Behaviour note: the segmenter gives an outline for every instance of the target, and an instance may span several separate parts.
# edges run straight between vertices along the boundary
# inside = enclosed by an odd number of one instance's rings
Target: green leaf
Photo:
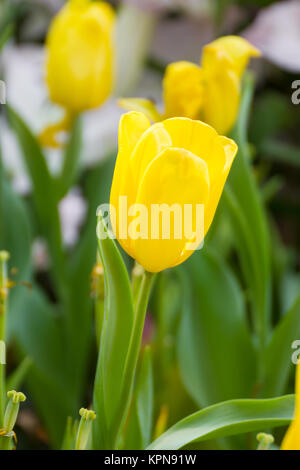
[[[6,380],[6,387],[7,391],[12,390],[18,390],[23,384],[25,380],[32,365],[32,361],[30,357],[25,357],[18,366],[11,374]]]
[[[266,139],[261,145],[261,151],[265,158],[269,160],[276,161],[285,165],[290,165],[296,168],[300,168],[299,148],[289,143],[283,142],[278,139]]]
[[[58,198],[55,181],[51,176],[44,155],[38,142],[24,122],[21,118],[8,104],[6,108],[9,122],[17,137],[21,148],[24,160],[26,164],[33,188],[33,195],[37,214],[41,229],[43,234],[48,241],[50,250],[53,258],[52,268],[55,273],[59,289],[63,282],[64,276],[64,257],[62,249],[62,243],[60,227],[60,222],[58,210]]]
[[[28,280],[31,273],[30,264],[31,266],[31,231],[28,211],[23,201],[12,189],[6,178],[1,158],[1,148],[0,151],[0,250],[7,250],[10,254],[10,266],[17,269],[17,273],[13,277],[13,281],[19,281]],[[18,329],[18,321],[19,315],[22,315],[22,310],[18,308],[18,303],[24,293],[24,286],[16,286],[11,292],[9,304],[8,325],[8,338]]]
[[[81,235],[68,261],[67,271],[68,277],[68,285],[69,301],[65,309],[67,320],[66,325],[66,329],[68,333],[68,342],[70,353],[70,366],[73,370],[74,382],[73,386],[78,392],[83,391],[88,357],[91,351],[92,339],[92,301],[90,293],[91,287],[91,280],[90,276],[96,260],[97,243],[95,233],[95,216],[97,207],[100,202],[107,202],[109,198],[109,191],[113,170],[113,158],[109,158],[98,166],[89,170],[85,176],[84,183],[84,193],[85,199],[89,201],[89,205],[87,217],[85,221]],[[76,362],[76,369],[72,366]]]
[[[62,170],[58,182],[60,194],[60,198],[64,197],[76,180],[77,175],[79,170],[79,164],[80,156],[82,148],[82,124],[80,116],[77,116],[74,120],[69,138],[69,141],[65,150]]]
[[[0,182],[0,207],[0,249],[4,249],[10,252],[11,256],[9,265],[18,269],[18,275],[16,279],[23,280],[28,276],[30,269],[30,252],[31,232],[28,213],[25,205],[19,196],[15,194],[9,184],[4,180],[2,180],[2,186]]]
[[[262,431],[271,428],[288,425],[293,418],[294,410],[294,396],[291,395],[282,397],[264,400],[235,400],[219,403],[199,411],[185,418],[174,425],[149,446],[147,450],[177,450],[193,442],[203,441],[213,439],[255,431]]]
[[[267,89],[254,101],[253,108],[249,121],[249,132],[251,140],[253,141],[264,158],[263,151],[261,145],[264,145],[264,142],[281,133],[291,128],[294,123],[294,107],[288,94],[283,94],[277,91]]]
[[[261,350],[264,349],[270,326],[270,299],[271,283],[270,260],[270,243],[267,218],[260,193],[256,185],[252,169],[247,139],[248,119],[250,107],[252,102],[253,86],[253,77],[249,74],[245,76],[244,89],[238,121],[232,135],[240,148],[233,164],[229,177],[229,186],[234,198],[236,210],[232,211],[232,205],[228,206],[232,217],[232,225],[238,244],[239,252],[244,252],[241,256],[241,261],[244,272],[247,273],[247,283],[251,290],[253,319]],[[244,227],[239,226],[242,220]],[[252,275],[248,275],[251,269]],[[237,217],[238,212],[241,216]]]
[[[32,182],[35,195],[35,200],[38,214],[42,222],[46,225],[47,221],[50,217],[50,210],[54,197],[54,187],[45,157],[36,139],[19,115],[9,106],[7,104],[7,111],[9,123],[16,134],[23,152],[23,156]]]
[[[293,352],[292,343],[300,338],[300,295],[298,297],[290,311],[286,314],[277,326],[274,331],[265,353],[264,359],[265,363],[265,379],[261,393],[261,396],[266,396],[270,397],[277,396],[283,393],[287,384],[288,378],[293,366],[291,358]]]
[[[100,254],[104,270],[105,286],[106,297],[104,319],[94,389],[93,406],[97,416],[102,418],[96,420],[94,426],[94,448],[112,449],[116,447],[116,440],[128,406],[128,395],[123,402],[124,386],[124,371],[134,323],[134,313],[133,302],[129,278],[124,262],[114,241],[109,236],[105,238],[98,238]],[[107,231],[103,219],[99,217],[100,230]]]
[[[139,369],[137,373],[137,378],[133,400],[130,409],[130,415],[124,431],[124,448],[129,449],[140,450],[144,449],[149,445],[151,437],[153,420],[153,376],[151,355],[151,351],[149,347],[146,347],[143,352]]]
[[[65,431],[61,448],[61,450],[74,450],[75,448],[75,444],[78,427],[79,422],[77,421],[79,420],[74,420],[70,417],[68,417]]]
[[[238,284],[229,268],[215,255],[203,249],[195,253],[181,268],[182,278],[183,306],[182,321],[179,329],[178,350],[179,365],[184,385],[199,407],[207,406],[220,401],[237,398],[250,397],[254,386],[256,371],[256,356],[250,334],[247,327],[245,306],[242,293]]]
[[[98,219],[97,233],[100,255],[104,270],[105,288],[105,308],[100,347],[94,390],[94,407],[96,414],[103,419],[95,421],[94,447],[109,449],[115,449],[118,445],[130,402],[132,397],[133,386],[147,307],[154,274],[145,272],[141,286],[139,299],[134,310],[130,281],[123,259],[114,241],[109,235],[101,213]]]
[[[7,24],[0,32],[0,52],[4,46],[13,34],[14,30],[14,26],[11,24]]]
[[[30,293],[22,297],[22,314],[19,318],[19,326],[17,334],[17,343],[21,353],[32,357],[32,365],[27,375],[26,382],[30,391],[30,395],[47,429],[50,438],[55,447],[60,446],[67,417],[78,410],[75,393],[69,381],[70,374],[67,367],[65,354],[66,348],[63,332],[61,318],[57,316],[53,306],[47,300],[40,290],[34,287]]]

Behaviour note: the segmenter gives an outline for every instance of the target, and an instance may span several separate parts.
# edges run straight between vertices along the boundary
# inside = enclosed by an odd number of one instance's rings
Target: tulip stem
[[[124,424],[124,418],[126,418],[133,391],[133,380],[137,365],[140,349],[144,325],[146,313],[152,286],[156,274],[145,271],[141,283],[139,293],[136,304],[134,325],[131,337],[131,341],[128,352],[126,364],[131,366],[125,366],[125,373],[127,376],[125,393],[128,394],[127,404],[127,408],[124,413],[123,422],[119,428],[119,432],[116,437],[115,448],[117,448],[118,440]]]
[[[5,326],[7,307],[7,299],[8,291],[7,284],[8,280],[7,275],[7,262],[9,258],[9,253],[5,251],[0,251],[0,338],[1,344],[3,343],[5,349]],[[0,427],[2,426],[4,417],[5,395],[5,356],[2,360],[0,356]]]

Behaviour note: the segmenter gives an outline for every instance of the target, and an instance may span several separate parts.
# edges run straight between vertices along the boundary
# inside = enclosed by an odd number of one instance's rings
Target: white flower
[[[295,73],[300,72],[300,4],[299,0],[289,0],[276,3],[267,8],[261,10],[254,22],[242,35],[260,50],[266,58],[280,67],[287,70]]]
[[[78,239],[81,226],[85,218],[87,210],[87,204],[83,197],[79,188],[73,188],[62,200],[59,205],[59,210],[61,222],[62,234],[64,243],[67,247],[71,247],[75,244]]]

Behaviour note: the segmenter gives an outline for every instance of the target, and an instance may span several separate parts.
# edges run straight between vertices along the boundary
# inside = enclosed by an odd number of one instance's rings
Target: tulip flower
[[[119,104],[127,109],[143,111],[149,118],[156,121],[172,117],[187,117],[193,119],[200,119],[212,126],[221,134],[227,134],[233,126],[238,115],[241,92],[241,82],[244,71],[251,57],[258,57],[261,53],[243,38],[236,36],[224,36],[210,43],[203,48],[201,66],[185,61],[181,61],[170,64],[166,69],[163,81],[163,97],[165,109],[163,113],[159,113],[153,102],[139,99],[120,99]]]
[[[171,118],[152,125],[146,116],[139,112],[129,112],[121,118],[119,129],[119,151],[116,163],[110,197],[110,211],[112,227],[116,236],[124,250],[149,272],[158,272],[181,263],[191,255],[196,248],[195,243],[201,243],[212,222],[232,163],[237,151],[237,146],[234,141],[219,135],[213,128],[203,122],[186,118]],[[183,214],[187,206],[191,208],[190,217],[178,217],[175,210],[166,228],[167,236],[163,232],[163,228],[155,226],[157,210],[162,207],[181,209]],[[204,219],[197,220],[197,209],[199,205],[203,207]],[[202,222],[201,240],[197,239],[198,229]],[[126,198],[126,212],[124,208]],[[144,215],[148,217],[145,222]]]
[[[54,19],[50,27],[46,42],[46,79],[51,100],[66,109],[66,115],[61,123],[55,125],[45,130],[41,138],[42,142],[56,146],[55,134],[60,131],[68,129],[73,116],[81,112],[100,106],[107,98],[111,92],[114,80],[114,52],[113,37],[115,17],[112,7],[103,1],[77,0],[69,0]]]
[[[296,371],[296,405],[295,414],[294,418],[287,431],[283,440],[281,447],[282,450],[300,450],[300,363],[298,363]]]

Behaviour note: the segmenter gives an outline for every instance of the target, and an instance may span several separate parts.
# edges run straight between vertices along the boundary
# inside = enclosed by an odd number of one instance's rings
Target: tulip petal
[[[281,445],[281,450],[300,450],[300,428],[299,424],[295,421],[293,421],[291,425],[289,427],[284,437],[283,441]]]
[[[151,100],[140,98],[122,98],[118,100],[118,105],[123,108],[129,111],[134,111],[143,112],[150,120],[154,122],[158,122],[161,120],[161,116],[156,107],[155,103]]]
[[[240,91],[240,81],[237,75],[233,70],[221,66],[212,71],[206,72],[206,89],[203,106],[203,119],[217,130],[219,134],[227,134],[232,128],[235,123],[239,110],[241,89]]]
[[[174,118],[163,121],[164,126],[168,132],[172,140],[172,146],[174,147],[183,148],[197,155],[207,163],[209,172],[210,182],[216,179],[217,176],[223,173],[224,167],[226,163],[226,158],[223,147],[220,143],[218,134],[212,127],[200,121],[193,120],[186,118]]]
[[[299,429],[299,437],[300,435],[300,361],[297,365],[296,370],[296,385],[295,389],[296,393],[296,418],[299,423],[298,427]],[[300,443],[300,437],[299,439],[299,445]]]
[[[235,141],[226,137],[222,136],[218,137],[219,142],[222,146],[225,152],[226,157],[226,161],[225,165],[224,170],[226,173],[226,177],[227,177],[234,159],[237,153],[238,149],[238,147]]]
[[[137,203],[146,206],[148,213],[148,238],[132,240],[132,249],[135,259],[147,270],[151,272],[158,272],[172,266],[178,259],[192,240],[186,237],[186,224],[184,227],[184,204],[190,204],[193,210],[191,220],[188,228],[192,230],[196,228],[196,214],[195,209],[197,204],[205,204],[208,198],[209,188],[209,176],[206,162],[187,150],[179,148],[165,148],[149,165],[141,181],[137,198]],[[153,238],[152,227],[159,228],[155,224],[155,216],[150,212],[154,204],[167,204],[169,208],[175,204],[182,212],[182,220],[177,219],[177,224],[171,215],[170,232],[170,237],[163,239],[161,228],[157,239]],[[194,252],[190,250],[188,256]],[[198,219],[197,223],[202,223]],[[164,236],[169,235],[164,232]]]
[[[208,167],[210,184],[210,190],[209,199],[205,213],[205,235],[211,224],[227,178],[230,167],[237,150],[236,143],[225,137],[220,137],[212,127],[200,121],[191,120],[186,118],[173,118],[163,121],[163,124],[172,139],[172,146],[186,149],[198,156],[206,162]]]
[[[295,417],[288,429],[284,437],[283,441],[281,445],[281,450],[300,450],[300,363],[297,364],[296,371],[296,396],[295,413]]]
[[[232,140],[222,136],[218,136],[214,143],[214,148],[212,152],[213,157],[213,161],[220,161],[225,157],[225,161],[222,169],[211,166],[209,167],[210,171],[210,183],[211,181],[209,199],[206,207],[205,218],[205,236],[208,231],[213,220],[217,208],[232,164],[238,149],[237,144]]]
[[[116,234],[118,237],[118,227],[119,197],[121,196],[128,195],[128,191],[131,193],[133,177],[130,171],[129,161],[132,153],[139,140],[147,129],[150,128],[150,122],[143,113],[131,112],[123,115],[120,120],[119,129],[119,149],[113,179],[110,198],[110,203],[116,211],[117,216],[116,221],[116,226],[112,226]],[[129,250],[129,244],[128,240],[119,240],[125,250]],[[113,225],[114,220],[112,216],[111,220]]]
[[[135,202],[135,200],[139,185],[144,173],[148,166],[157,156],[163,149],[172,145],[172,141],[168,133],[162,123],[156,123],[149,128],[140,138],[130,158],[130,166],[133,177],[133,183],[132,190],[135,195],[131,203]]]
[[[224,36],[210,43],[203,48],[202,65],[205,68],[210,68],[215,67],[216,63],[220,58],[222,56],[234,70],[240,79],[249,61],[250,57],[259,57],[261,54],[259,50],[253,46],[244,38],[237,36]]]
[[[199,66],[190,62],[184,61],[180,61],[168,65],[164,76],[163,85],[163,91],[165,107],[165,113],[166,117],[181,116],[193,119],[198,119],[203,100],[203,72]]]
[[[205,160],[209,159],[216,137],[217,139],[217,132],[210,126],[200,121],[181,117],[167,119],[161,123],[167,131],[171,138],[173,147],[183,148],[189,151]]]
[[[250,57],[256,57],[260,55],[260,52],[242,37],[234,36],[225,36],[210,43],[203,48],[202,63],[205,85],[205,89],[202,118],[211,125],[221,134],[225,134],[229,132],[234,124],[238,113],[240,100],[240,84],[242,75],[249,61]]]
[[[205,206],[204,219],[204,237],[207,234],[212,222],[227,179],[232,163],[237,152],[237,144],[232,140],[222,136],[218,136],[214,143],[214,148],[212,152],[213,157],[212,161],[223,161],[224,155],[226,160],[222,170],[208,163],[209,173],[210,187],[208,200]],[[184,262],[190,255],[189,251],[184,251],[176,261],[173,266],[176,266]]]

